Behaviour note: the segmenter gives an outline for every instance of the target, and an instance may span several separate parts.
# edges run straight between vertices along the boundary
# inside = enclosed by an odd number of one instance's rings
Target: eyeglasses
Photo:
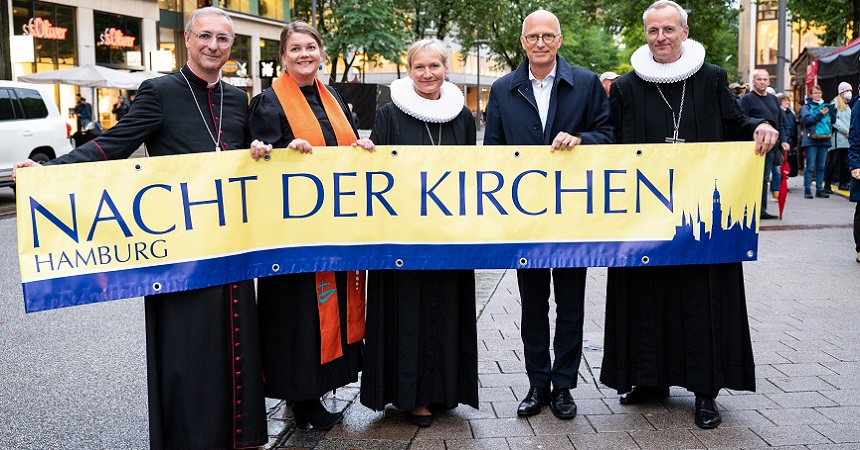
[[[670,26],[662,29],[656,28],[650,28],[646,31],[649,37],[658,37],[661,32],[665,38],[672,38],[678,30],[674,27]]]
[[[540,39],[546,44],[550,44],[554,42],[556,38],[563,35],[549,34],[541,34],[543,35],[530,34],[523,36],[528,44],[533,45],[537,43],[538,39]]]
[[[194,35],[203,43],[207,45],[211,43],[214,38],[219,48],[226,48],[230,46],[234,41],[234,37],[223,34],[214,35],[210,32],[206,31],[196,32],[189,32]]]

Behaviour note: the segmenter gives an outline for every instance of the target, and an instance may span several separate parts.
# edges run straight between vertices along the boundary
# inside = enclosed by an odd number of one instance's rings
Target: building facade
[[[1,15],[10,19],[11,41],[14,56],[12,63],[14,77],[92,64],[129,72],[147,70],[165,73],[175,71],[187,61],[183,34],[185,23],[196,8],[206,6],[216,6],[225,9],[234,21],[236,38],[230,60],[223,69],[224,80],[248,92],[249,97],[261,91],[271,80],[258,64],[261,59],[277,60],[278,42],[283,24],[290,19],[290,0],[237,0],[203,1],[175,0],[116,0],[107,2],[95,0],[10,0],[10,11]],[[55,88],[55,100],[75,130],[77,123],[71,113],[77,102],[75,95],[80,94],[93,106],[96,119],[107,128],[116,121],[111,111],[118,96],[129,97],[133,92],[110,89],[94,89],[58,84]]]
[[[778,48],[780,27],[778,19],[779,7],[779,0],[740,0],[741,10],[739,20],[738,69],[737,80],[728,80],[750,83],[752,79],[752,72],[758,68],[767,69],[771,77],[771,84],[777,92],[789,92],[793,91],[792,78],[788,70],[791,64],[806,47],[819,47],[819,40],[816,35],[817,29],[811,29],[792,22],[790,10],[787,14],[787,22],[783,31],[789,37],[784,55],[778,55]],[[780,57],[785,58],[784,73],[785,86],[777,86],[777,65]]]

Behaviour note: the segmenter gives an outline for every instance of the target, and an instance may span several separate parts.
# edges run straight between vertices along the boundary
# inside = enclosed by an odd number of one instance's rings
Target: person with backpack
[[[832,104],[825,104],[822,99],[822,88],[818,85],[814,85],[810,91],[810,95],[801,110],[801,119],[803,126],[804,134],[801,147],[806,151],[804,178],[804,197],[810,199],[814,198],[811,190],[813,175],[816,183],[816,190],[815,197],[825,198],[829,197],[824,188],[824,171],[827,152],[830,146],[830,141],[832,134],[831,124],[835,121],[835,109]]]

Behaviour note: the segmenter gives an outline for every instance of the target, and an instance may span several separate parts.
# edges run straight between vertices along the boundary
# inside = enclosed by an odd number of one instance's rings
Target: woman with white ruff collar
[[[433,408],[451,409],[462,403],[478,408],[477,379],[477,338],[475,312],[475,283],[473,270],[371,271],[368,277],[368,302],[365,359],[361,388],[361,403],[375,410],[382,410],[389,404],[407,412],[410,422],[421,427],[430,426]],[[463,95],[457,87],[444,79],[447,74],[448,50],[441,41],[428,39],[414,43],[407,52],[407,77],[391,83],[391,101],[378,110],[370,139],[377,145],[476,145],[476,125],[470,110],[464,106]]]

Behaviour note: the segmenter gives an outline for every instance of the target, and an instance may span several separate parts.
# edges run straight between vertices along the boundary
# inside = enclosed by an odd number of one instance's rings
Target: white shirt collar
[[[553,67],[553,68],[549,74],[543,80],[539,81],[537,79],[532,72],[531,65],[529,65],[529,79],[534,84],[536,82],[541,83],[547,81],[551,81],[556,77],[557,63]]]

